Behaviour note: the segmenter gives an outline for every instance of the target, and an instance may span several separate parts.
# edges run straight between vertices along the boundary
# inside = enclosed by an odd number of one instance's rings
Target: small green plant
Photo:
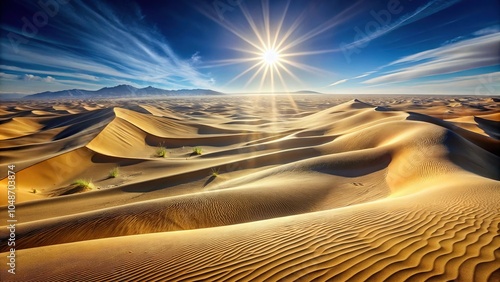
[[[196,155],[202,155],[202,148],[200,147],[194,147],[193,150],[193,154]]]
[[[75,186],[77,186],[76,187],[86,191],[95,190],[95,187],[91,180],[78,179],[71,184]]]
[[[216,168],[212,168],[211,171],[211,176],[214,177],[214,178],[219,176],[219,168],[215,169]]]
[[[120,172],[118,167],[116,167],[112,169],[109,172],[109,177],[111,178],[115,178],[119,176]]]
[[[157,146],[156,152],[156,156],[159,157],[165,158],[167,156],[168,152],[167,153],[167,148],[163,146],[159,146],[158,148]]]

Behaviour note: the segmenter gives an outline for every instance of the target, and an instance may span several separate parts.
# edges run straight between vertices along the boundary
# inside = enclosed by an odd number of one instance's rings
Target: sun
[[[272,48],[269,48],[262,53],[262,62],[265,64],[269,66],[271,66],[279,62],[280,60],[280,55],[278,51]]]
[[[342,20],[336,17],[305,33],[301,33],[299,28],[305,17],[305,11],[292,22],[285,20],[291,1],[288,0],[282,10],[282,14],[271,17],[269,1],[261,0],[262,16],[256,16],[257,22],[244,4],[240,3],[239,7],[246,21],[246,29],[229,21],[223,21],[204,11],[200,11],[239,38],[244,45],[240,47],[233,46],[229,48],[241,53],[241,57],[214,61],[208,67],[221,67],[236,64],[245,64],[249,66],[224,84],[224,87],[238,80],[246,78],[246,82],[243,87],[257,83],[260,91],[268,91],[275,93],[276,86],[288,93],[288,85],[305,85],[294,72],[299,71],[306,71],[314,74],[333,75],[325,70],[300,62],[296,57],[307,56],[336,52],[336,49],[318,50],[303,50],[300,45],[337,25]]]

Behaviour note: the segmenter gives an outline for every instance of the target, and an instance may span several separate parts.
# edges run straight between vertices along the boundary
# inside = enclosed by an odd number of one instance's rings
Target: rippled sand
[[[116,100],[1,103],[0,108],[0,160],[4,178],[7,164],[15,164],[17,173],[16,234],[17,275],[1,273],[2,281],[68,281],[72,280],[95,281],[210,281],[214,280],[267,281],[428,281],[500,281],[500,177],[498,168],[500,162],[499,99],[486,97],[370,96],[351,97],[316,95],[248,96],[173,98],[166,100]],[[95,189],[84,189],[73,184],[77,179],[92,180]],[[1,197],[0,214],[7,214],[6,197]],[[7,178],[0,181],[0,193],[6,195]],[[157,156],[158,147],[166,147],[166,157]],[[1,226],[1,241],[8,238],[5,226]],[[109,172],[118,166],[120,174],[111,178]],[[193,153],[193,148],[201,148],[202,155]],[[0,251],[5,252],[9,249],[2,243]],[[3,263],[8,253],[1,253]]]

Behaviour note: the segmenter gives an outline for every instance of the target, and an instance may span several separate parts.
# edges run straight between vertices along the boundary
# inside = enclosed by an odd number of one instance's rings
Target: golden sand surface
[[[239,96],[171,98],[162,100],[110,100],[1,102],[0,108],[0,192],[2,281],[376,281],[500,281],[500,105],[498,99],[489,97],[411,96],[390,96],[278,95],[243,95]],[[9,234],[7,221],[8,167],[15,164],[16,275],[7,274],[5,267],[10,249],[6,244]],[[90,188],[75,184],[78,180],[91,182]]]

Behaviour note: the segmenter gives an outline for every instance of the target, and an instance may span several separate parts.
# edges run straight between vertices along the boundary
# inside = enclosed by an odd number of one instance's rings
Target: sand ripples
[[[252,103],[235,98],[217,102],[214,97],[213,108],[190,99],[155,103],[114,102],[108,107],[90,102],[79,107],[66,104],[51,106],[7,106],[0,111],[3,118],[0,152],[8,162],[19,160],[19,222],[17,229],[17,255],[22,265],[16,280],[154,281],[493,281],[500,278],[500,245],[499,184],[495,113],[483,113],[483,118],[455,118],[447,121],[425,115],[391,110],[402,105],[373,105],[354,100],[313,113],[310,98],[297,101],[298,108],[286,107],[286,99],[275,103],[283,107],[282,111],[257,111]],[[65,196],[75,178],[90,178],[99,190]],[[165,159],[154,155],[157,146],[166,146],[168,154]],[[108,170],[119,166],[121,174],[115,178],[108,177]],[[192,154],[193,147],[202,147],[202,155]],[[429,114],[438,111],[427,104]],[[40,193],[29,193],[35,187]],[[484,128],[484,135],[476,128]]]

